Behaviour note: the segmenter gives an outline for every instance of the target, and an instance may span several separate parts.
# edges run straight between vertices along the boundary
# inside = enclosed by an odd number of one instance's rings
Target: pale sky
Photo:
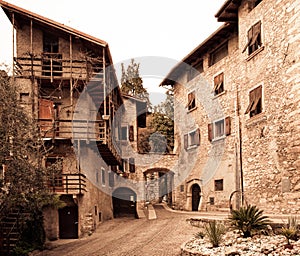
[[[143,0],[87,0],[83,1],[73,0],[6,0],[10,3],[69,26],[108,42],[114,63],[121,63],[132,58],[140,58],[146,56],[159,56],[165,58],[169,58],[179,61],[183,58],[218,28],[223,23],[218,23],[214,16],[226,0],[211,0],[207,1],[199,0],[153,0],[149,1]],[[0,13],[0,63],[11,63],[12,50],[11,43],[12,41],[11,26],[7,18],[1,8]],[[158,85],[163,77],[157,78],[144,78],[144,83],[149,92],[159,92]]]

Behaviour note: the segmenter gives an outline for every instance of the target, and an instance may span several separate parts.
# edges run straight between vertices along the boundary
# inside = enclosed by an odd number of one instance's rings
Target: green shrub
[[[298,222],[296,216],[292,216],[288,217],[288,222],[286,226],[284,227],[282,227],[281,234],[285,236],[287,240],[287,244],[290,245],[290,240],[297,240],[298,224]]]
[[[246,206],[241,208],[237,210],[233,210],[229,218],[231,226],[235,229],[237,229],[241,231],[243,235],[244,238],[252,236],[254,231],[262,230],[266,229],[270,222],[269,221],[267,216],[263,216],[263,211],[258,209],[256,206],[248,205]]]
[[[222,241],[223,236],[225,233],[225,227],[223,224],[219,223],[218,224],[216,220],[214,220],[209,222],[203,227],[205,228],[205,232],[207,236],[213,247],[218,247]]]

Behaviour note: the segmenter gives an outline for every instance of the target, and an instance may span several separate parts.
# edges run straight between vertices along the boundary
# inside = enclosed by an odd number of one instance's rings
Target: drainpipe
[[[240,173],[240,177],[241,197],[241,202],[243,207],[244,203],[244,192],[243,175],[243,169],[242,146],[242,133],[241,124],[240,107],[240,98],[238,84],[237,87],[237,107],[238,123],[238,127],[239,135],[238,139],[239,141],[238,145],[239,151],[239,157]]]

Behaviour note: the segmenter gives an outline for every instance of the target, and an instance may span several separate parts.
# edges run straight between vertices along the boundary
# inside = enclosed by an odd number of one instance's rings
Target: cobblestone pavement
[[[33,255],[44,256],[52,256],[56,255],[69,256],[98,256],[102,255],[113,256],[176,256],[180,254],[180,246],[191,238],[199,230],[195,227],[193,227],[185,220],[192,216],[188,213],[176,213],[165,210],[163,206],[158,205],[154,207],[158,218],[154,220],[140,219],[120,218],[105,222],[98,227],[97,231],[90,236],[81,239],[73,240],[67,243],[58,244],[55,248],[38,253]]]

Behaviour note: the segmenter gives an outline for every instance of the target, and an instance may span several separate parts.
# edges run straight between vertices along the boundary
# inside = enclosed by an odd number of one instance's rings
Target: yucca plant
[[[237,210],[233,210],[229,218],[232,227],[241,231],[243,235],[244,238],[250,237],[252,236],[254,231],[262,230],[265,229],[270,222],[267,216],[263,216],[263,210],[259,210],[256,206],[248,205],[246,206],[241,208]]]
[[[206,234],[213,247],[218,247],[222,241],[223,237],[223,236],[225,233],[225,227],[223,224],[219,223],[218,224],[216,220],[214,220],[209,222],[204,226],[205,232]]]
[[[291,216],[289,217],[288,218],[288,222],[286,226],[284,227],[282,227],[281,234],[285,236],[287,240],[287,245],[290,245],[290,240],[296,240],[297,238],[298,226],[298,222],[296,216]]]

